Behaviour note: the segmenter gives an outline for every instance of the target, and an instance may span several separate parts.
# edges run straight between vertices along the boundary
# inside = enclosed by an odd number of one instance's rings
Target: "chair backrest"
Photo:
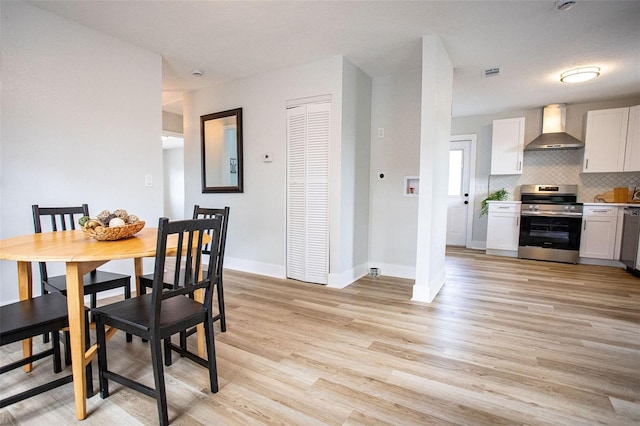
[[[218,257],[217,255],[216,273],[221,276],[223,271],[223,266],[228,222],[230,209],[229,207],[219,208],[206,208],[195,205],[192,219],[220,217],[222,220],[222,226],[219,243],[217,249]],[[211,254],[212,246],[210,242],[207,245],[203,247],[203,253],[209,255]]]
[[[158,330],[162,316],[161,309],[163,300],[174,297],[192,296],[197,289],[205,289],[205,296],[203,308],[211,307],[213,287],[218,278],[215,268],[217,261],[217,251],[212,252],[205,274],[202,268],[202,252],[201,248],[206,242],[206,235],[210,236],[213,247],[217,247],[219,243],[222,225],[222,220],[220,217],[213,218],[170,221],[166,218],[159,218],[158,232],[152,295],[154,308],[152,313],[151,322],[154,329]],[[174,274],[164,274],[165,264],[168,258],[174,259],[176,265],[184,265],[184,268],[175,268]],[[177,248],[168,254],[166,249],[168,238],[176,238]]]
[[[71,207],[41,207],[38,205],[32,205],[34,227],[35,233],[54,231],[75,230],[78,219],[83,216],[89,216],[88,204],[82,204],[81,206]],[[48,279],[46,263],[40,261],[39,265],[42,282]],[[45,217],[49,217],[48,221]]]

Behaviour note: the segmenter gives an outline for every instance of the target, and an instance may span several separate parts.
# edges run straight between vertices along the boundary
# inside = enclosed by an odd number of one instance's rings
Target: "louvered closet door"
[[[287,113],[288,125],[287,198],[287,277],[313,283],[328,284],[328,188],[329,166],[329,125],[330,107],[329,103],[303,105],[289,108]]]

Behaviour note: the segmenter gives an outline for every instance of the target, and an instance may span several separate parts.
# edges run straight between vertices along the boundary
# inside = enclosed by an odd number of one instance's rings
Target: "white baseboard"
[[[471,241],[471,245],[467,248],[473,249],[480,250],[485,250],[486,248],[486,241],[478,240],[474,240],[476,241]]]
[[[518,256],[518,251],[506,250],[486,249],[486,254],[491,255],[501,256],[517,258]]]
[[[445,283],[446,273],[446,268],[443,268],[436,277],[432,278],[426,285],[413,285],[413,294],[411,299],[412,301],[423,302],[431,303],[435,298]]]
[[[375,263],[362,264],[343,272],[330,274],[328,278],[328,287],[335,288],[343,288],[349,285],[368,274],[371,267],[376,267],[380,270],[380,275],[384,275],[398,278],[415,279],[415,267],[373,262]],[[284,266],[243,260],[243,259],[225,257],[224,269],[234,270],[268,276],[282,279],[286,279],[286,270]]]
[[[416,269],[415,266],[411,266],[391,264],[384,263],[378,262],[369,262],[368,268],[374,267],[379,269],[379,275],[408,279],[415,279],[415,273]]]
[[[248,261],[244,259],[225,257],[224,262],[224,268],[244,272],[267,276],[282,279],[286,279],[286,270],[283,265],[271,264],[252,261]]]
[[[361,278],[368,274],[368,268],[366,264],[361,264],[349,270],[345,271],[341,273],[337,273],[329,274],[328,281],[328,288],[334,288],[341,289],[346,287]]]
[[[625,265],[621,262],[617,260],[612,260],[592,258],[586,258],[582,257],[578,260],[580,264],[584,264],[604,266],[618,267],[625,268]]]

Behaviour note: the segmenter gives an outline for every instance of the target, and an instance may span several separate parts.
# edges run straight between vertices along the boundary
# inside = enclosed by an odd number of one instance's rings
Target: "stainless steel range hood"
[[[543,119],[542,134],[536,138],[524,148],[527,151],[543,150],[554,149],[558,150],[565,149],[575,149],[584,148],[584,143],[565,132],[565,104],[554,104],[544,107],[543,112]]]

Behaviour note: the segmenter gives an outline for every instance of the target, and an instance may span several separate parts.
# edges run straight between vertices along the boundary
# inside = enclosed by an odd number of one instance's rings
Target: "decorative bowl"
[[[99,241],[113,241],[131,237],[145,227],[145,221],[138,221],[138,222],[119,227],[104,227],[100,226],[92,229],[80,228],[91,237]]]

